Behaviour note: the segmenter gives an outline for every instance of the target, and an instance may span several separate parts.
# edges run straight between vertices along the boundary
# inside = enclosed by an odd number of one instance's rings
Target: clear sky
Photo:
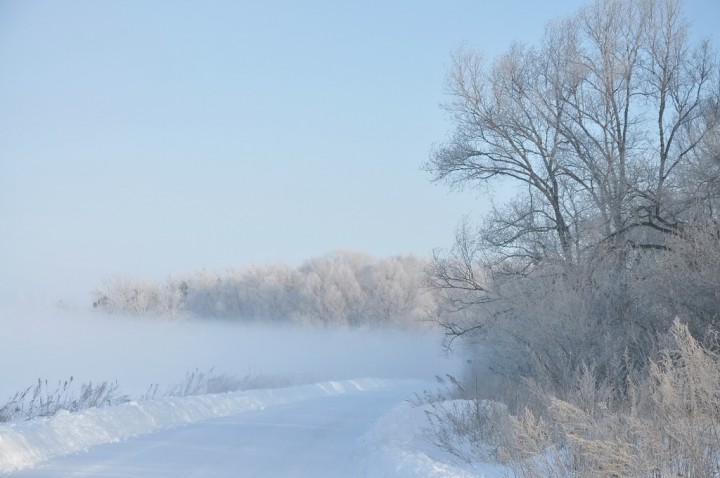
[[[357,249],[379,257],[404,253],[429,254],[433,248],[451,245],[454,227],[463,215],[480,216],[488,207],[488,196],[479,192],[450,193],[420,169],[432,143],[442,141],[451,127],[441,109],[444,76],[453,49],[466,44],[496,55],[516,40],[532,42],[541,36],[545,21],[574,12],[583,0],[336,1],[28,0],[0,0],[0,303],[68,299],[84,306],[93,287],[115,274],[156,280],[205,268],[216,270],[276,262],[295,263],[337,249]],[[698,34],[713,35],[720,20],[720,1],[688,0],[685,9]]]

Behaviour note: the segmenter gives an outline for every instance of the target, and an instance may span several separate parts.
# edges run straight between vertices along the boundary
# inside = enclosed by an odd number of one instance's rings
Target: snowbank
[[[38,464],[57,457],[88,449],[95,445],[119,441],[163,428],[175,427],[211,418],[224,416],[312,398],[379,389],[398,382],[375,379],[361,379],[329,382],[278,389],[270,389],[176,398],[163,398],[149,401],[131,402],[114,407],[89,409],[75,413],[63,411],[52,417],[23,422],[0,425],[0,473],[6,473]]]
[[[428,405],[418,406],[405,402],[381,417],[363,437],[362,444],[366,451],[365,476],[380,478],[481,478],[507,477],[509,472],[508,468],[499,464],[489,463],[458,463],[457,459],[434,446],[424,431],[427,426],[426,412],[431,409]]]

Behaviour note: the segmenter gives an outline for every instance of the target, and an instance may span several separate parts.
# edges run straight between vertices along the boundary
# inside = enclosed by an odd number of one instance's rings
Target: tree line
[[[138,280],[116,277],[106,281],[93,292],[93,307],[106,312],[135,315],[177,317],[218,318],[241,322],[286,322],[300,324],[362,326],[376,324],[415,326],[422,325],[438,306],[438,298],[433,292],[422,286],[428,261],[412,255],[395,256],[378,260],[364,253],[342,251],[309,260],[297,267],[281,264],[233,269],[220,273],[202,270],[183,278],[169,278],[163,282]]]

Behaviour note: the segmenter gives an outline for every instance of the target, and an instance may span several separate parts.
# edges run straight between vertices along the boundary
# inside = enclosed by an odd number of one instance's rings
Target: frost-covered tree
[[[364,312],[364,293],[357,279],[353,265],[360,256],[347,253],[337,253],[310,260],[301,266],[300,271],[304,278],[302,292],[304,296],[303,305],[303,311],[305,318],[311,322],[325,324],[335,322],[347,325],[356,325],[359,321]]]
[[[182,279],[168,279],[164,284],[147,281],[135,281],[118,277],[105,283],[95,291],[94,305],[107,312],[138,315],[181,316],[203,318],[217,318],[245,322],[288,322],[300,324],[358,326],[389,325],[419,326],[424,323],[429,311],[437,307],[437,296],[425,287],[424,280],[427,261],[413,256],[398,256],[377,260],[364,253],[342,251],[309,260],[298,267],[281,264],[262,266],[250,266],[219,273],[203,270]]]
[[[455,128],[451,140],[434,148],[426,167],[436,178],[458,188],[492,185],[501,180],[516,187],[518,199],[495,212],[484,229],[483,244],[511,257],[535,262],[553,259],[576,261],[585,249],[602,243],[651,249],[661,245],[651,232],[673,233],[683,219],[683,209],[676,204],[677,189],[683,185],[682,168],[707,138],[716,137],[720,118],[716,57],[708,42],[692,43],[677,0],[621,1],[597,1],[567,20],[551,23],[538,46],[516,45],[490,64],[478,52],[465,49],[456,52],[447,80],[451,101],[445,106],[452,115]]]
[[[479,52],[465,48],[455,52],[447,81],[453,130],[449,140],[434,147],[426,166],[434,179],[455,188],[512,188],[517,197],[499,206],[478,226],[460,226],[453,248],[436,253],[429,280],[432,286],[446,294],[446,305],[436,316],[450,338],[489,333],[494,343],[513,344],[521,373],[545,374],[558,383],[584,360],[596,359],[606,364],[626,353],[627,362],[643,361],[659,331],[666,330],[674,318],[666,296],[657,307],[640,308],[655,292],[679,285],[675,274],[657,269],[656,264],[681,263],[682,251],[692,250],[697,227],[717,221],[720,96],[717,57],[708,41],[693,41],[679,0],[597,0],[568,18],[549,23],[541,40],[535,45],[514,45],[504,54],[488,62]],[[707,325],[715,316],[708,312],[692,316]],[[701,303],[716,299],[708,292]]]

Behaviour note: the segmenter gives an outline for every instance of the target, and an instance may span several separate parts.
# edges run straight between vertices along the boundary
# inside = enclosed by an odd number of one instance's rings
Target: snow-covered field
[[[456,371],[457,364],[443,355],[435,334],[392,331],[319,330],[237,326],[221,323],[188,323],[49,312],[16,311],[0,313],[0,360],[7,365],[0,388],[0,401],[42,377],[54,382],[73,376],[76,382],[117,380],[123,393],[138,398],[151,383],[169,384],[182,379],[188,370],[214,368],[218,373],[277,375],[315,380],[313,384],[281,388],[177,398],[164,397],[154,400],[137,400],[111,407],[59,413],[54,417],[0,424],[0,473],[21,476],[267,476],[477,477],[501,476],[502,470],[490,465],[459,465],[432,446],[422,430],[427,424],[423,407],[414,407],[406,400],[430,386],[433,375]]]

